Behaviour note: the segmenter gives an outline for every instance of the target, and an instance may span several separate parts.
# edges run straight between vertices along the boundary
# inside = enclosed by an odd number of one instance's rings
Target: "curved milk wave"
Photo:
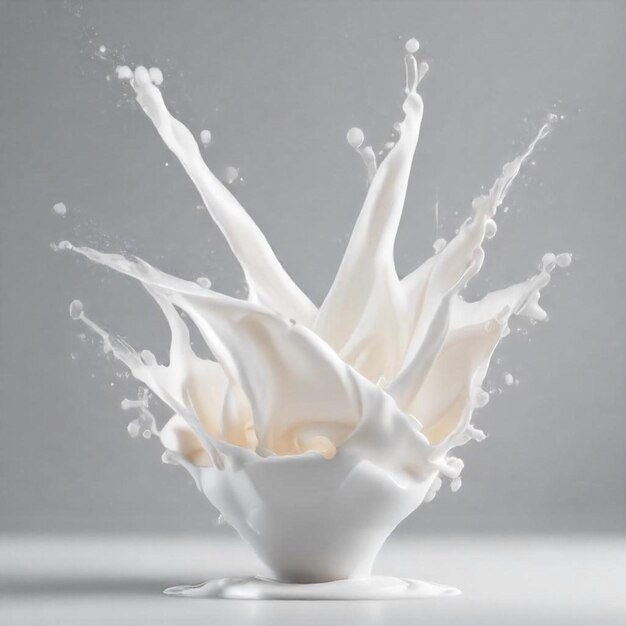
[[[423,502],[432,501],[446,476],[455,492],[459,487],[463,462],[450,454],[454,448],[486,436],[470,422],[474,409],[485,405],[490,396],[481,388],[492,355],[515,314],[539,320],[547,316],[537,301],[555,266],[569,266],[570,254],[545,254],[538,272],[524,281],[490,293],[473,303],[460,296],[467,283],[480,271],[484,258],[483,242],[496,234],[495,214],[536,144],[550,132],[554,118],[549,119],[523,153],[505,165],[488,192],[473,201],[473,212],[450,242],[438,241],[435,254],[402,280],[394,265],[394,246],[425,106],[417,88],[429,67],[413,57],[420,44],[407,41],[404,119],[394,127],[400,135],[379,164],[361,129],[350,129],[347,142],[362,156],[370,179],[365,201],[334,281],[322,305],[318,309],[287,274],[251,217],[205,164],[192,133],[169,113],[159,88],[163,75],[143,67],[118,67],[118,77],[129,80],[140,105],[167,146],[186,170],[242,267],[250,290],[246,301],[212,291],[209,280],[188,281],[167,274],[138,259],[62,242],[56,248],[72,251],[140,282],[162,310],[171,331],[169,364],[160,364],[149,350],[137,351],[87,317],[79,300],[72,303],[69,312],[101,336],[105,348],[172,410],[172,417],[160,430],[149,410],[147,391],[137,401],[125,400],[122,408],[140,412],[128,427],[130,435],[157,436],[165,448],[163,461],[184,467],[222,515],[254,549],[280,582],[260,578],[214,581],[201,586],[172,588],[169,593],[218,597],[420,597],[451,594],[457,590],[433,584],[385,578],[367,578],[380,547],[399,522]],[[191,348],[189,330],[181,312],[196,326],[215,359],[200,359]]]

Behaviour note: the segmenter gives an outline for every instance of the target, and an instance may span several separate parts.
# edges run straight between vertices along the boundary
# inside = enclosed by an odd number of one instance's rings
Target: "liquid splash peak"
[[[164,461],[182,466],[223,516],[253,548],[281,583],[260,579],[217,581],[202,586],[174,588],[169,593],[225,597],[421,597],[454,593],[453,588],[397,579],[368,579],[377,552],[398,523],[424,502],[432,501],[446,476],[455,492],[461,485],[462,461],[450,453],[471,440],[482,441],[486,435],[471,423],[472,413],[490,399],[482,386],[493,353],[515,315],[540,320],[547,317],[538,300],[555,267],[569,266],[571,255],[546,253],[537,272],[525,280],[468,303],[460,294],[481,269],[485,255],[483,243],[495,235],[497,210],[537,143],[549,133],[555,120],[550,117],[524,151],[504,166],[488,192],[473,200],[472,213],[451,241],[437,240],[434,255],[402,279],[394,264],[394,247],[425,107],[417,88],[429,68],[415,59],[420,44],[412,38],[406,45],[406,86],[402,120],[395,127],[398,137],[379,164],[361,129],[350,129],[346,140],[362,157],[370,180],[366,197],[332,286],[320,307],[315,306],[282,266],[261,231],[233,195],[209,169],[191,132],[167,110],[160,88],[163,73],[143,67],[118,67],[118,78],[129,81],[141,107],[191,179],[242,268],[250,291],[245,300],[214,292],[208,280],[191,281],[168,275],[142,260],[62,242],[57,249],[68,250],[139,281],[162,310],[171,332],[169,364],[160,364],[149,350],[137,351],[87,317],[80,302],[73,301],[70,313],[102,338],[105,350],[124,363],[135,378],[172,409],[172,418],[159,430],[148,408],[147,395],[122,406],[140,413],[128,428],[131,435],[157,436],[165,448]],[[198,358],[190,346],[189,329],[180,311],[196,326],[216,360]]]

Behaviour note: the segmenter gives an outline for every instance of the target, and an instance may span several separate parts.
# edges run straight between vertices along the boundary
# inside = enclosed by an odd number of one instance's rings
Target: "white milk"
[[[496,235],[495,216],[509,188],[536,145],[551,130],[551,117],[524,152],[505,165],[489,191],[474,200],[472,213],[451,241],[436,240],[435,254],[407,276],[399,279],[392,255],[423,115],[423,101],[416,89],[429,67],[415,60],[419,42],[410,39],[406,47],[406,92],[402,121],[394,126],[399,136],[379,165],[360,128],[348,131],[347,140],[363,157],[370,181],[366,198],[334,281],[321,307],[316,307],[283,268],[260,230],[227,188],[207,167],[192,133],[170,114],[157,87],[164,78],[158,69],[118,67],[117,77],[130,80],[138,101],[163,140],[184,167],[244,271],[250,294],[245,301],[213,292],[209,279],[185,280],[165,274],[140,259],[108,254],[62,242],[56,249],[69,250],[139,281],[163,311],[172,333],[169,365],[158,364],[151,351],[137,351],[87,318],[79,301],[72,302],[70,313],[102,337],[105,349],[127,365],[133,375],[172,409],[172,417],[160,431],[147,407],[147,396],[123,403],[123,408],[140,412],[129,428],[130,435],[157,436],[165,448],[163,461],[184,467],[222,515],[254,549],[275,578],[227,579],[166,591],[178,595],[238,598],[414,598],[456,594],[455,588],[416,581],[370,576],[376,555],[396,525],[424,502],[433,500],[446,477],[458,491],[463,463],[451,450],[486,435],[470,423],[474,409],[486,405],[490,395],[481,388],[492,355],[514,314],[541,320],[547,315],[539,305],[540,290],[548,284],[553,268],[569,266],[571,255],[545,254],[537,273],[524,281],[490,293],[477,302],[466,302],[460,294],[484,263],[483,241]],[[201,359],[191,350],[188,327],[177,311],[182,310],[197,327],[216,360]]]

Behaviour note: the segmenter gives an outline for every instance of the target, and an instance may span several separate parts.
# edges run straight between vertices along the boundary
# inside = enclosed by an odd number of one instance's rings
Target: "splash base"
[[[382,576],[375,576],[359,579],[348,579],[309,584],[293,584],[257,576],[255,577],[234,577],[211,580],[200,584],[175,586],[163,591],[168,595],[216,599],[249,600],[375,600],[426,599],[455,596],[461,594],[460,590],[449,586],[419,580]]]

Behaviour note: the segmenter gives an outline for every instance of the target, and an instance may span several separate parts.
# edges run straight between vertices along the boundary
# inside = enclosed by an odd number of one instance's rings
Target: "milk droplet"
[[[357,127],[353,127],[348,130],[346,137],[349,145],[353,148],[357,149],[363,144],[364,140],[364,134],[362,130]]]
[[[133,420],[128,424],[127,429],[129,435],[134,438],[138,436],[140,429],[140,428],[139,424],[137,420]]]
[[[102,54],[106,53],[106,49],[107,50],[105,45],[101,45],[99,48],[99,52]]]
[[[129,66],[117,66],[115,70],[118,80],[131,80],[133,77],[133,72]]]
[[[154,85],[158,86],[162,84],[164,79],[162,71],[157,67],[152,67],[148,70],[149,72],[150,79]]]
[[[436,253],[438,253],[442,251],[445,247],[447,242],[444,238],[438,238],[433,244],[433,248]]]
[[[514,384],[515,380],[512,374],[508,372],[507,371],[504,375],[504,381],[507,386],[511,386]]]
[[[206,146],[207,145],[211,142],[211,132],[207,129],[203,129],[200,133],[200,139],[202,144]]]
[[[557,265],[561,268],[565,268],[571,265],[572,259],[572,255],[569,253],[562,253],[557,255],[555,260]]]
[[[212,283],[210,279],[206,277],[202,276],[201,276],[196,279],[197,284],[207,289],[211,288]]]
[[[67,208],[65,204],[62,202],[58,202],[53,205],[53,210],[56,214],[61,216],[65,216],[67,212]]]
[[[236,167],[232,166],[226,166],[224,173],[224,178],[228,184],[232,184],[236,180],[239,175],[239,171]]]
[[[83,314],[83,305],[81,301],[76,299],[70,303],[69,310],[70,317],[74,320],[80,319]]]
[[[485,224],[485,237],[486,239],[490,239],[494,237],[497,231],[497,225],[495,221],[491,219],[489,219]]]
[[[150,439],[152,435],[152,432],[149,430],[147,429],[142,432],[142,434],[143,438],[148,439]]]
[[[406,51],[410,54],[412,54],[416,53],[419,49],[420,45],[417,39],[413,38],[411,38],[405,43],[405,47]]]
[[[460,489],[462,485],[462,481],[460,477],[457,477],[451,481],[450,486],[452,492],[456,492]]]

